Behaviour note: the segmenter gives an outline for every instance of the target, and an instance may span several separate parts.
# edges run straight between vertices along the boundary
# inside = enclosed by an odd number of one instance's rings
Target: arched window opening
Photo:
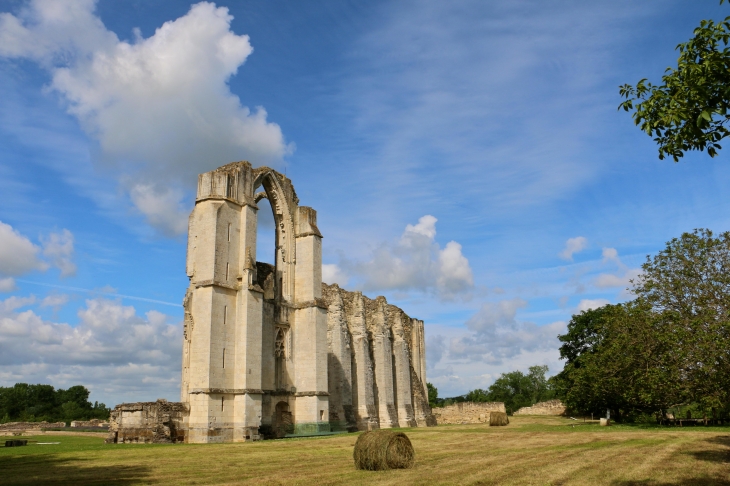
[[[256,259],[258,261],[275,265],[276,237],[276,231],[275,222],[272,209],[268,199],[264,198],[257,203],[259,209],[257,219],[257,238]]]

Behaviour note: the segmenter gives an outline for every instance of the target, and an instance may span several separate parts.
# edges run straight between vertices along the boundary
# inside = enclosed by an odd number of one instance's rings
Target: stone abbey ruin
[[[267,167],[253,168],[249,162],[235,162],[199,176],[195,207],[190,217],[186,268],[190,283],[184,299],[184,331],[180,403],[160,401],[118,405],[112,413],[109,442],[238,442],[263,438],[385,428],[436,425],[427,401],[424,325],[381,297],[373,299],[322,282],[321,239],[314,209],[301,205],[289,178]],[[271,203],[275,224],[275,265],[256,261],[258,202],[265,198]]]

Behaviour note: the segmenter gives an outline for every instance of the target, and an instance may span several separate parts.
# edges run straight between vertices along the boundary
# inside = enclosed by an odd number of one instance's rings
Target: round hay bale
[[[356,468],[362,470],[373,470],[406,469],[414,466],[415,453],[410,441],[404,433],[385,430],[367,431],[360,435],[355,444],[353,456]]]
[[[490,412],[490,426],[505,426],[509,424],[509,420],[507,414],[504,412]]]

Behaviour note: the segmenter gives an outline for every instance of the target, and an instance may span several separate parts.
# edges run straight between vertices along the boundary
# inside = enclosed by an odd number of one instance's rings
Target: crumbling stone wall
[[[503,402],[463,402],[453,404],[445,407],[441,407],[432,409],[436,421],[439,425],[446,424],[467,424],[490,423],[490,414],[492,411],[499,412],[506,412],[505,406]]]
[[[189,412],[188,404],[160,399],[155,402],[146,402],[128,403],[117,405],[111,413],[109,429],[109,434],[105,442],[110,443],[172,443],[185,441],[185,434],[184,421]]]
[[[411,318],[401,309],[388,303],[383,296],[373,299],[363,296],[361,292],[349,292],[336,285],[322,284],[322,297],[328,308],[328,370],[330,405],[330,421],[346,420],[348,426],[360,429],[421,426],[436,425],[427,400],[425,373],[425,357],[423,337],[423,322]]]
[[[552,415],[557,416],[564,415],[566,411],[566,406],[559,400],[549,400],[551,401],[540,402],[528,407],[523,407],[516,411],[513,415]]]
[[[108,427],[110,422],[97,419],[93,419],[88,421],[73,421],[70,423],[70,427],[75,428],[102,427]]]
[[[41,429],[56,428],[63,428],[67,425],[63,422],[50,423],[45,421],[41,422],[11,422],[3,424],[0,424],[0,432],[12,432],[16,433],[26,431],[40,431]]]

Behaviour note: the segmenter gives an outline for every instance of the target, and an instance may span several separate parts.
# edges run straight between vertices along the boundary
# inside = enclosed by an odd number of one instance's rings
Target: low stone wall
[[[171,402],[161,399],[154,402],[148,402],[126,403],[117,405],[111,413],[108,438],[107,436],[106,443],[167,443],[184,442],[185,438],[184,420],[189,412],[188,403]]]
[[[75,428],[103,427],[109,427],[109,422],[98,419],[93,419],[88,421],[73,421],[70,423],[70,427]]]
[[[557,416],[564,415],[566,411],[566,406],[559,400],[548,400],[550,401],[540,402],[528,407],[523,407],[516,411],[513,415],[548,415]]]
[[[506,412],[504,403],[500,402],[463,402],[444,407],[432,409],[432,413],[436,419],[437,424],[441,425],[446,424],[467,424],[490,423],[490,414],[492,411],[501,412]]]
[[[41,422],[11,422],[3,424],[0,424],[0,432],[10,432],[33,431],[50,428],[65,428],[66,424],[63,422],[51,423],[45,421]]]

